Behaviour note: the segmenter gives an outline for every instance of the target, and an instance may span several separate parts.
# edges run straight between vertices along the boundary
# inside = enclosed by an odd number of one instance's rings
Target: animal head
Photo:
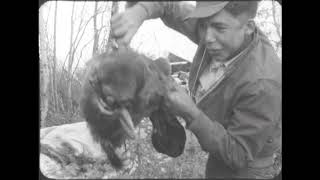
[[[157,151],[173,157],[180,155],[183,151],[186,137],[185,136],[184,128],[180,125],[175,116],[170,113],[170,110],[165,109],[164,103],[167,92],[174,81],[170,76],[171,68],[168,60],[161,58],[154,61],[127,49],[117,51],[110,54],[103,54],[93,59],[83,87],[83,94],[81,102],[81,106],[82,112],[88,124],[94,138],[100,143],[107,154],[113,166],[117,168],[121,168],[121,159],[115,154],[113,149],[121,145],[126,138],[135,138],[134,128],[139,124],[143,117],[149,117],[153,125],[152,143]]]

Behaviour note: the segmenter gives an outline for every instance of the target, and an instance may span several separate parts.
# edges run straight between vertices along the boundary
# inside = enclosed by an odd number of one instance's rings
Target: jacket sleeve
[[[203,150],[211,153],[216,157],[222,159],[231,169],[240,169],[247,166],[249,161],[252,161],[262,149],[268,137],[272,136],[275,127],[281,117],[281,86],[278,84],[270,80],[261,80],[241,89],[232,108],[232,114],[230,117],[230,124],[226,129],[218,122],[214,118],[210,119],[203,113],[196,119],[195,119],[186,127],[189,129],[196,135]]]
[[[181,33],[186,36],[192,41],[197,44],[198,44],[198,38],[196,29],[197,21],[196,19],[192,19],[185,21],[184,20],[194,9],[195,7],[191,4],[184,2],[165,1],[151,2],[146,2],[142,1],[137,4],[139,5],[146,9],[148,15],[147,19],[150,19],[161,18],[165,25]]]

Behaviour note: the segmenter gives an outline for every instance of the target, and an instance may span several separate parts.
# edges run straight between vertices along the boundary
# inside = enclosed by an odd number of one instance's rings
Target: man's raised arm
[[[176,1],[172,1],[146,2],[142,2],[144,1],[137,3],[139,4],[143,6],[144,6],[147,11],[148,15],[148,19],[156,18],[160,17],[164,24],[173,29],[185,35],[186,36],[195,43],[199,42],[198,41],[196,30],[196,23],[197,23],[196,19],[190,19],[186,21],[184,21],[187,16],[194,10],[195,6],[189,3]]]
[[[173,2],[161,1],[159,2],[139,2],[132,7],[127,9],[125,12],[113,16],[111,20],[111,25],[113,30],[113,34],[120,42],[125,44],[129,44],[131,40],[141,25],[145,20],[159,18],[163,21],[165,25],[183,34],[195,43],[199,42],[198,41],[196,28],[197,22],[194,18],[186,21],[183,20],[193,11],[195,7],[191,4],[184,2]]]

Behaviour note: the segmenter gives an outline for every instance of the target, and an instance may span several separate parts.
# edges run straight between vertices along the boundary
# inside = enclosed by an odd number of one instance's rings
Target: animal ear
[[[94,88],[97,86],[98,82],[98,78],[96,74],[94,73],[90,74],[90,76],[88,78],[88,80],[91,86]]]
[[[97,77],[99,76],[98,73],[98,71],[99,73],[98,68],[96,64],[92,64],[92,65],[89,69],[88,71],[87,78],[89,82],[92,87],[96,87],[96,86],[98,83],[99,78]]]
[[[154,61],[155,66],[157,66],[161,72],[163,72],[166,76],[170,76],[171,74],[171,66],[169,60],[164,58],[159,58]]]
[[[152,139],[152,143],[155,149],[159,152],[167,155],[173,157],[177,157],[181,155],[183,153],[186,140],[186,136],[184,128],[178,121],[176,117],[169,112],[164,110],[162,106],[156,111],[152,112],[150,119],[153,125]]]

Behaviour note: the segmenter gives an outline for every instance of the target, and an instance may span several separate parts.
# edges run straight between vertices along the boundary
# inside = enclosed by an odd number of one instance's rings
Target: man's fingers
[[[128,45],[129,45],[133,37],[136,32],[135,31],[131,29],[131,30],[126,33],[123,39],[123,42]]]
[[[123,14],[124,13],[117,13],[119,14],[114,14],[111,18],[111,24],[114,24],[118,22],[121,18]]]
[[[116,16],[115,18],[111,20],[111,26],[112,32],[111,30],[112,34],[110,35],[118,37],[122,35],[123,29],[129,30],[128,29],[128,24],[127,20],[122,16],[125,16],[121,13],[122,14],[117,14],[117,18]]]
[[[129,28],[125,25],[121,26],[118,26],[120,27],[113,29],[113,36],[119,37],[123,36],[127,33],[128,29]]]
[[[111,21],[111,27],[112,31],[113,31],[125,25],[126,25],[126,24],[123,19],[119,19],[119,20],[112,23]]]
[[[118,41],[119,45],[125,46],[129,46],[134,34],[135,34],[135,32],[131,30],[127,32],[123,37],[119,38],[118,37],[117,43]]]

